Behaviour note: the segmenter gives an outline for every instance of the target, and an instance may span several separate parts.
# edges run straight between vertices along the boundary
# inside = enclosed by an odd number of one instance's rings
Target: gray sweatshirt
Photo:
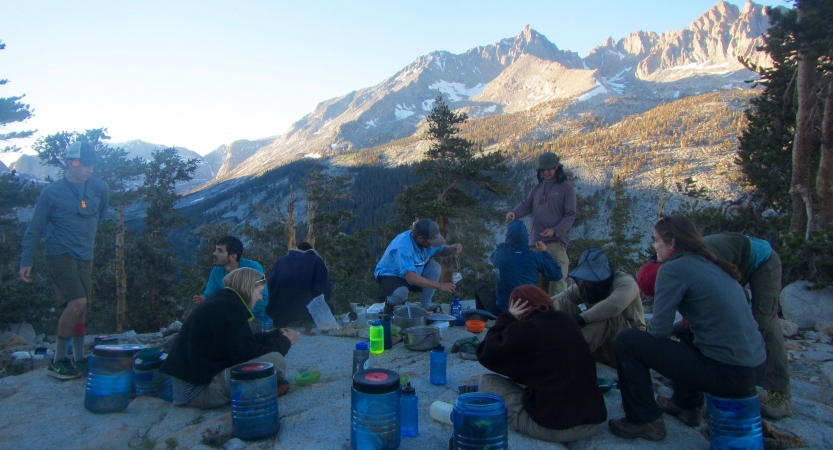
[[[77,185],[71,184],[64,177],[45,187],[39,197],[22,241],[22,253],[20,267],[31,267],[37,243],[46,230],[46,256],[69,253],[79,260],[88,261],[93,259],[93,249],[97,225],[104,220],[108,206],[109,188],[106,183],[92,176],[84,183]]]
[[[655,337],[666,338],[671,334],[677,309],[689,322],[694,338],[694,345],[707,357],[726,364],[747,367],[755,367],[765,362],[766,357],[763,340],[758,330],[742,288],[739,283],[717,266],[704,258],[690,253],[678,253],[660,267],[656,282],[653,317],[647,331]]]
[[[534,247],[536,242],[541,241],[548,244],[552,242],[560,242],[566,247],[568,243],[568,233],[576,218],[576,195],[573,187],[569,182],[565,181],[561,183],[542,182],[532,188],[524,200],[517,205],[513,211],[518,219],[530,214],[532,215],[529,239],[529,246]],[[540,234],[548,228],[553,228],[555,236],[545,238]]]

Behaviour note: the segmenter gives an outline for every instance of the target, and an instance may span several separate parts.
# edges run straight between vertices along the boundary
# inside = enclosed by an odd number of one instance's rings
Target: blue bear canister
[[[250,362],[237,365],[231,368],[230,386],[232,421],[232,436],[244,440],[258,440],[273,435],[279,431],[279,424],[277,386],[277,379],[273,364],[266,362]]]
[[[722,398],[706,394],[706,398],[712,449],[717,450],[764,450],[764,443],[761,420],[759,398],[756,394],[745,398]]]
[[[137,358],[134,362],[134,372],[136,395],[141,396],[157,397],[172,403],[172,381],[170,376],[159,371],[159,369],[164,362],[163,357],[152,361],[143,361]]]
[[[351,395],[351,444],[353,450],[390,450],[397,449],[400,444],[400,401],[401,391],[399,374],[392,370],[377,368],[357,372],[353,377],[353,383]]]
[[[458,450],[478,450],[486,448],[493,450],[508,449],[507,409],[501,396],[479,392],[463,394],[457,397],[456,403],[451,414],[453,425],[453,449]]]
[[[133,379],[134,351],[118,345],[100,345],[95,347],[89,361],[89,370],[84,400],[84,405],[87,410],[98,413],[120,412],[125,410],[130,402]]]

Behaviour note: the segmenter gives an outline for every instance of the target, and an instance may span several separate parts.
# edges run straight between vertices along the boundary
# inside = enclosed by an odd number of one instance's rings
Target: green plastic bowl
[[[603,394],[608,392],[619,383],[615,380],[611,380],[604,378],[597,378],[597,384],[600,390]]]
[[[295,376],[295,381],[298,385],[303,386],[316,383],[319,381],[321,373],[318,371],[306,371],[300,373]]]
[[[401,334],[402,328],[398,326],[394,325],[391,325],[391,335],[393,336],[397,336]]]
[[[150,348],[146,348],[139,350],[136,356],[143,361],[148,362],[154,361],[160,358],[163,352],[163,347],[154,347]]]

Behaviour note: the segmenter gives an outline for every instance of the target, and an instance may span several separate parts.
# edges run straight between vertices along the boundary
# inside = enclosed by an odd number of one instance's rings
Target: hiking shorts
[[[55,306],[59,308],[65,306],[69,301],[81,298],[86,298],[89,306],[90,297],[91,273],[92,261],[84,261],[75,259],[70,253],[55,255],[46,255],[47,268],[56,296],[56,301]]]

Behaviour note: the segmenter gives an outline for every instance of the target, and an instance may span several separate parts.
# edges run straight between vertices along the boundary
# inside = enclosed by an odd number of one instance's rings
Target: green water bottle
[[[370,353],[375,354],[380,354],[384,352],[384,330],[381,321],[371,321],[369,330],[370,346]]]

